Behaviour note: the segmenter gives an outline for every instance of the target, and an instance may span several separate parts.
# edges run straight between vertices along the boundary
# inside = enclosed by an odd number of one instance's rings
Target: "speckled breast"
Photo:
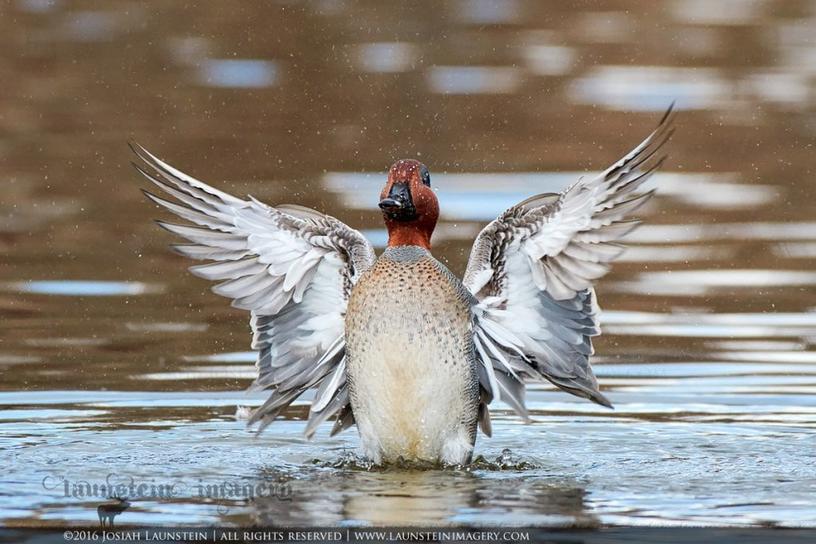
[[[376,460],[409,459],[464,461],[458,450],[465,447],[461,442],[466,441],[471,448],[474,441],[478,402],[478,381],[470,329],[470,303],[466,292],[459,280],[425,250],[413,245],[388,249],[359,281],[350,297],[346,319],[347,372],[353,409],[365,453]]]

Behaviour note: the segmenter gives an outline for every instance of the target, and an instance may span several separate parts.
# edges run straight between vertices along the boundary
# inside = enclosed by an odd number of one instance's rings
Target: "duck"
[[[373,246],[359,231],[320,211],[292,204],[270,206],[250,196],[238,199],[182,172],[133,142],[136,170],[165,194],[160,196],[144,189],[148,199],[184,220],[183,224],[158,221],[159,225],[186,241],[170,247],[185,257],[206,262],[189,267],[191,274],[217,283],[211,290],[232,300],[232,306],[249,312],[258,375],[249,389],[269,392],[265,401],[250,414],[249,423],[262,431],[308,390],[314,392],[304,433],[311,439],[324,421],[333,420],[330,436],[356,425],[363,456],[378,464],[407,461],[462,465],[472,461],[478,431],[492,437],[490,406],[501,400],[526,422],[532,421],[524,401],[528,385],[547,382],[566,392],[611,408],[592,370],[593,338],[601,334],[594,284],[625,249],[621,242],[640,222],[631,215],[655,194],[641,187],[665,162],[664,146],[673,134],[671,106],[654,129],[639,145],[597,176],[577,181],[559,193],[540,193],[512,206],[484,227],[475,239],[462,280],[433,255],[431,239],[441,211],[428,168],[416,159],[402,159],[392,165],[380,193],[379,206],[388,235],[388,245],[378,257]]]

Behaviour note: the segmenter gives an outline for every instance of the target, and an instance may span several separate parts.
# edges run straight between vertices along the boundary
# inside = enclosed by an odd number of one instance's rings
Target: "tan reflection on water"
[[[62,498],[38,484],[55,466],[75,480],[110,471],[158,480],[254,479],[272,469],[305,483],[290,515],[283,504],[241,504],[225,515],[211,502],[188,496],[166,503],[143,498],[120,519],[134,524],[264,520],[296,523],[444,523],[812,525],[814,475],[814,389],[816,201],[813,197],[816,8],[811,2],[729,1],[716,11],[700,0],[569,2],[521,0],[453,0],[409,3],[330,0],[193,4],[117,1],[13,0],[0,5],[0,427],[0,452],[12,461],[0,503],[0,523],[14,525],[94,521],[94,506]],[[231,192],[275,203],[294,202],[332,213],[382,244],[385,236],[374,203],[386,169],[396,158],[417,157],[428,165],[444,208],[434,252],[461,273],[474,235],[501,208],[536,192],[551,191],[608,165],[648,133],[670,101],[681,110],[665,171],[652,181],[659,195],[643,212],[646,225],[631,235],[632,249],[597,286],[607,332],[597,343],[597,374],[618,409],[611,413],[539,386],[528,400],[539,422],[524,427],[498,406],[494,439],[479,438],[478,451],[493,460],[506,448],[534,468],[467,473],[351,472],[331,464],[357,446],[354,431],[308,444],[300,439],[304,407],[298,406],[257,440],[235,419],[236,407],[263,402],[242,392],[253,374],[246,317],[184,271],[188,263],[166,250],[171,238],[151,222],[163,214],[142,197],[126,143],[131,138],[186,171]],[[302,467],[313,458],[329,464],[317,473]]]

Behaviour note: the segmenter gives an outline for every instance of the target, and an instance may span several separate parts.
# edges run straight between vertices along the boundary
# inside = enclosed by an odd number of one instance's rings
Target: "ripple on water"
[[[419,49],[415,44],[403,42],[377,42],[357,45],[356,65],[360,71],[374,73],[394,73],[412,71],[416,66],[416,62],[420,53]]]
[[[160,381],[195,380],[218,380],[241,379],[249,380],[257,378],[258,373],[257,368],[253,367],[240,368],[235,366],[201,366],[199,367],[193,367],[183,368],[179,371],[171,372],[150,373],[139,375],[140,379]]]
[[[640,273],[635,281],[620,281],[606,283],[611,290],[624,293],[645,293],[653,295],[674,296],[700,296],[716,294],[731,296],[731,290],[759,287],[771,288],[809,286],[816,285],[816,273],[808,270],[714,269],[707,270],[681,270],[661,272],[648,272]]]
[[[209,326],[205,323],[171,322],[159,322],[143,323],[129,322],[124,324],[128,330],[136,332],[157,333],[155,332],[172,333],[197,332],[203,332],[207,330]]]
[[[796,338],[816,335],[816,313],[811,312],[715,313],[670,313],[619,311],[605,311],[600,315],[605,334],[643,336],[705,338],[724,338],[733,342],[739,338],[747,339],[785,337]],[[802,344],[789,342],[785,345],[800,345]]]
[[[703,225],[695,224],[646,224],[627,235],[627,243],[657,243],[728,240],[816,240],[816,222],[780,222],[776,223],[759,221],[752,223],[729,223],[721,222]]]
[[[726,103],[732,99],[733,89],[719,68],[687,68],[656,66],[617,66],[613,65],[592,67],[584,76],[574,79],[570,86],[570,98],[577,103],[586,104],[600,104],[612,109],[648,111],[663,111],[674,101],[677,109],[713,109]]]
[[[432,66],[427,73],[427,83],[431,93],[444,94],[502,94],[514,92],[523,82],[523,72],[515,67],[507,66]]]
[[[24,339],[24,343],[28,346],[39,348],[57,348],[72,349],[88,347],[103,346],[111,343],[111,339],[105,338],[71,337],[51,337],[47,338],[30,338]]]
[[[519,0],[504,0],[497,2],[493,0],[459,0],[455,12],[457,17],[461,22],[476,25],[503,24],[510,24],[518,22],[522,17],[524,11]]]
[[[25,453],[26,463],[12,463],[11,482],[39,481],[56,466],[73,480],[94,481],[109,474],[138,481],[174,483],[187,494],[174,500],[190,520],[205,523],[229,518],[241,524],[272,522],[294,525],[383,523],[496,524],[518,523],[557,526],[596,526],[600,523],[639,524],[649,519],[687,524],[717,524],[709,510],[719,504],[733,504],[733,491],[723,490],[738,474],[752,479],[751,492],[741,491],[746,501],[756,500],[781,504],[775,517],[793,525],[802,523],[804,513],[782,501],[784,494],[796,498],[804,492],[801,474],[808,459],[791,457],[796,451],[805,452],[807,437],[795,427],[812,420],[815,407],[783,406],[773,403],[780,395],[737,397],[708,392],[692,380],[709,379],[716,385],[717,376],[661,381],[652,391],[612,392],[619,409],[614,413],[560,393],[532,391],[529,399],[535,422],[524,426],[499,404],[493,414],[495,439],[478,438],[475,461],[466,467],[375,466],[353,453],[359,441],[352,431],[330,438],[322,427],[315,442],[304,441],[302,413],[286,415],[257,438],[244,425],[230,416],[191,421],[187,407],[205,414],[211,407],[245,405],[247,399],[242,392],[67,391],[0,393],[0,405],[66,404],[82,408],[14,408],[20,418],[11,424],[0,445],[18,435],[16,457]],[[291,485],[291,498],[257,497],[251,500],[212,500],[198,495],[199,486],[241,485],[241,490],[271,483]],[[54,492],[32,487],[26,496],[56,519],[88,521],[94,510]],[[128,521],[137,525],[161,523],[168,514],[163,502],[146,497],[136,501],[141,513]],[[769,495],[768,486],[776,477],[761,459],[773,455],[786,459],[786,477],[795,482]],[[37,426],[26,423],[28,415],[43,415],[52,410],[55,417],[37,417]],[[783,386],[787,377],[777,376],[766,384]],[[52,437],[56,432],[65,438],[55,450]],[[751,524],[747,511],[734,523]],[[674,501],[668,500],[664,482],[669,483]],[[97,420],[103,409],[110,422]],[[757,375],[744,378],[760,383]],[[0,495],[0,509],[8,505]],[[630,376],[635,386],[641,378]],[[144,410],[161,407],[161,412]]]
[[[198,83],[205,86],[227,88],[261,88],[272,87],[278,85],[280,68],[276,62],[270,60],[250,59],[204,59],[200,64],[198,74]]]
[[[16,354],[0,353],[0,365],[9,365],[24,364],[37,363],[43,360],[39,357],[28,355],[20,355]]]
[[[257,352],[253,351],[242,351],[240,352],[229,352],[201,355],[188,355],[182,356],[182,360],[190,362],[210,362],[233,363],[255,363],[257,359]]]
[[[58,423],[63,423],[71,421],[79,421],[98,416],[105,415],[107,412],[100,410],[58,409],[47,409],[39,408],[35,409],[5,410],[0,411],[0,421],[8,422],[13,421],[47,420]]]
[[[28,281],[7,283],[2,285],[3,290],[23,293],[68,296],[127,296],[157,294],[164,292],[164,286],[157,284],[150,284],[139,282],[115,281],[67,280],[34,280]]]

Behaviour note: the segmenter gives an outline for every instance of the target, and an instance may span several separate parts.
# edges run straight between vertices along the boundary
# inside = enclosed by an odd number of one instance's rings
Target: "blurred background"
[[[94,520],[97,497],[63,497],[41,485],[44,472],[75,479],[113,471],[125,478],[306,480],[329,475],[318,499],[312,486],[294,490],[298,508],[238,501],[224,514],[211,499],[137,500],[122,520],[137,523],[226,520],[319,524],[351,521],[568,524],[651,523],[813,525],[816,328],[816,228],[813,181],[816,132],[816,2],[799,0],[544,1],[529,0],[190,2],[3,0],[0,4],[0,372],[0,455],[17,462],[0,494],[0,523],[29,525]],[[241,393],[254,376],[247,318],[185,271],[189,263],[166,248],[174,239],[151,221],[168,215],[145,200],[126,141],[136,141],[176,167],[229,193],[254,196],[270,204],[299,203],[328,213],[363,231],[380,247],[386,242],[375,200],[391,162],[416,157],[428,165],[443,208],[434,251],[456,274],[463,271],[474,235],[503,209],[535,193],[558,190],[582,176],[605,168],[646,137],[674,99],[680,112],[664,171],[650,182],[659,194],[641,213],[646,223],[630,237],[631,248],[598,287],[606,334],[597,341],[596,373],[618,410],[612,413],[540,386],[528,400],[540,424],[522,427],[499,405],[493,440],[480,440],[477,450],[493,459],[508,447],[518,457],[500,477],[489,464],[465,477],[443,473],[411,480],[407,504],[376,502],[384,491],[405,487],[407,475],[371,476],[334,462],[357,444],[354,431],[309,445],[300,438],[305,407],[296,407],[257,440],[234,417],[236,405],[262,402]],[[304,460],[315,458],[334,468],[303,469]]]

